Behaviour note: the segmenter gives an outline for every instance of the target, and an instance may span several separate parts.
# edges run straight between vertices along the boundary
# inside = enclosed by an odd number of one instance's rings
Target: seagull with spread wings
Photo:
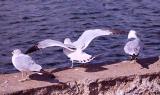
[[[109,29],[92,29],[84,31],[82,35],[78,38],[78,40],[73,42],[68,38],[67,37],[64,41],[64,43],[50,39],[48,39],[38,42],[39,43],[35,45],[29,49],[28,49],[26,53],[30,53],[37,50],[49,47],[58,46],[62,47],[63,49],[64,54],[68,57],[69,57],[71,62],[72,62],[72,66],[70,67],[73,67],[73,63],[85,63],[89,62],[95,58],[95,56],[93,56],[84,52],[84,51],[88,46],[91,42],[92,40],[98,37],[107,35],[111,35],[117,32],[115,31],[117,30]]]

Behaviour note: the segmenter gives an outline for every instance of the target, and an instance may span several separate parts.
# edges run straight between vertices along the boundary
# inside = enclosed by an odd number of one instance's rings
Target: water
[[[11,51],[16,48],[20,48],[24,52],[35,43],[44,39],[49,38],[56,40],[63,41],[67,37],[71,38],[72,40],[76,40],[86,29],[101,28],[114,28],[123,30],[128,31],[131,29],[135,29],[139,34],[144,44],[144,48],[140,56],[141,57],[147,57],[160,55],[160,1],[158,0],[97,0],[0,0],[0,71],[4,70],[15,70],[11,63]],[[103,55],[93,61],[93,63],[104,63],[108,61],[121,60],[127,59],[127,55],[124,55],[123,48],[127,35],[122,35],[120,36],[108,36],[95,39],[86,50],[87,53],[95,55],[95,54],[104,53]],[[45,49],[40,52],[36,52],[31,55],[36,61],[44,67],[48,67],[53,66],[56,64],[66,64],[69,62],[66,56],[62,52],[61,48],[55,47],[57,48],[51,48]]]

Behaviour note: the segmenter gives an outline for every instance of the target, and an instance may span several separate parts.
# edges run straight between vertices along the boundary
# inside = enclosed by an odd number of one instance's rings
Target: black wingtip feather
[[[110,31],[114,34],[127,34],[127,32],[122,30],[114,29],[110,29]]]
[[[138,59],[138,55],[133,54],[133,55],[130,56],[130,60],[132,61],[133,60],[137,60]]]
[[[38,45],[35,45],[33,46],[26,51],[25,54],[28,54],[38,50],[40,49],[36,46]]]

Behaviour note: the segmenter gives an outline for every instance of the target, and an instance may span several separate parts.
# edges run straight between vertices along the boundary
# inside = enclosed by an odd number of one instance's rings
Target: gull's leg
[[[20,82],[23,80],[24,76],[24,71],[21,71],[21,79],[17,81],[21,81]]]
[[[82,63],[84,68],[85,66],[86,68],[86,63]]]
[[[138,55],[136,55],[135,60],[138,60]]]
[[[133,60],[133,56],[131,55],[129,55],[129,60],[132,61]]]
[[[129,60],[130,62],[128,63],[134,63],[133,56],[134,55],[129,55]]]
[[[83,67],[85,67],[88,60],[87,61],[85,60],[82,61]]]
[[[71,67],[69,68],[73,68],[73,60],[71,60]]]
[[[134,59],[134,63],[136,63],[138,59],[138,55],[136,55]]]
[[[131,64],[135,63],[134,57],[132,56],[130,56],[130,62]]]
[[[30,74],[29,75],[27,71],[26,73],[26,75],[25,79],[27,80],[31,79],[29,78]]]
[[[22,75],[21,77],[23,80],[24,76],[24,71],[22,71]]]
[[[136,62],[136,60],[131,60],[130,63],[135,64]]]
[[[29,79],[29,75],[27,75],[27,72],[22,71],[22,76],[21,80],[18,81],[22,82],[27,81]],[[25,79],[24,77],[25,74]]]

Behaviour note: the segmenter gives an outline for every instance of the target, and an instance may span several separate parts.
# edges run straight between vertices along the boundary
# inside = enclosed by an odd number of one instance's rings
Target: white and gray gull
[[[141,46],[141,42],[137,35],[136,31],[134,30],[130,30],[128,34],[128,37],[127,42],[124,47],[124,50],[126,54],[130,55],[130,60],[137,60],[137,58],[140,52]]]
[[[24,79],[24,74],[28,72],[38,72],[39,73],[52,75],[52,77],[56,77],[55,76],[48,72],[44,71],[40,65],[38,64],[36,64],[36,63],[29,55],[25,54],[22,53],[20,49],[16,49],[14,50],[13,50],[12,54],[13,54],[12,58],[12,62],[15,68],[21,72],[22,74],[22,79],[19,81],[24,81],[28,79],[28,74]]]
[[[64,43],[50,39],[48,39],[38,42],[39,43],[35,45],[29,49],[28,49],[26,53],[30,53],[39,49],[55,46],[59,46],[63,48],[63,51],[66,56],[69,57],[71,62],[72,62],[72,66],[70,67],[73,67],[73,63],[85,63],[89,62],[95,58],[95,56],[93,56],[84,52],[84,51],[88,46],[91,42],[92,40],[98,37],[108,35],[114,34],[118,34],[118,32],[116,30],[110,29],[92,29],[84,31],[82,35],[78,38],[79,39],[73,42],[68,38],[67,37],[64,41]],[[119,31],[120,34],[121,32]]]

